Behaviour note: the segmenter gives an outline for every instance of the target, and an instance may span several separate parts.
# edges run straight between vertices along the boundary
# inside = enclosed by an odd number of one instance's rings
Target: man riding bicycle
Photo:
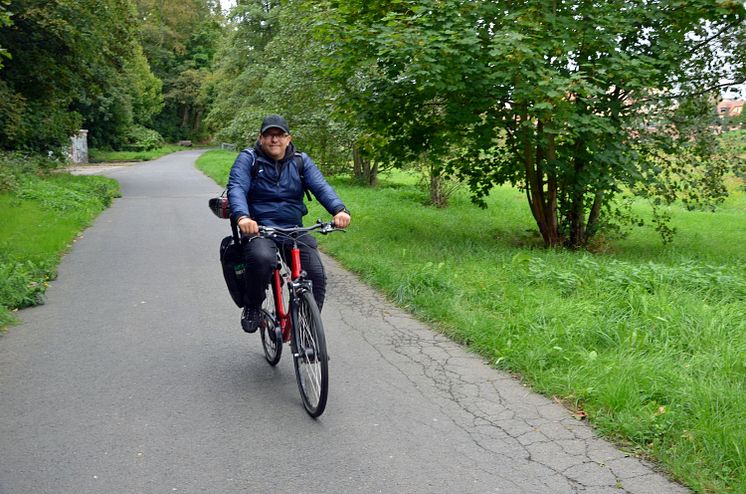
[[[232,219],[236,222],[243,236],[254,237],[259,233],[258,225],[283,228],[302,226],[302,217],[308,212],[303,200],[304,193],[309,190],[333,217],[335,226],[339,228],[346,228],[350,222],[350,214],[342,201],[307,154],[295,152],[287,121],[279,115],[270,115],[263,119],[258,138],[254,146],[243,150],[235,160],[230,173],[227,189]],[[276,259],[276,248],[288,250],[291,245],[268,238],[253,238],[250,242],[243,242],[247,276],[244,305],[241,321],[244,331],[252,333],[258,329],[261,313],[261,307]],[[326,276],[319,255],[315,238],[307,235],[299,244],[302,264],[312,284],[314,297],[320,310],[325,299]]]

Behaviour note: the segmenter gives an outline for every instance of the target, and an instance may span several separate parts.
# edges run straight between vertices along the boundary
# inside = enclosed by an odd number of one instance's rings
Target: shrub
[[[36,262],[29,260],[20,261],[9,259],[0,259],[0,300],[4,306],[12,308],[23,308],[43,303],[43,295],[49,280],[55,277],[54,268],[47,262]]]
[[[16,176],[10,169],[5,167],[0,164],[0,193],[7,192],[11,192],[17,189],[18,185],[18,181]]]
[[[31,154],[19,152],[0,152],[0,193],[17,191],[22,181],[23,175],[43,175],[48,172],[62,167],[66,162],[62,159],[31,153]]]
[[[145,151],[157,149],[164,144],[164,139],[157,131],[138,125],[133,125],[128,130],[125,136],[125,142],[122,146],[123,150],[136,151]]]

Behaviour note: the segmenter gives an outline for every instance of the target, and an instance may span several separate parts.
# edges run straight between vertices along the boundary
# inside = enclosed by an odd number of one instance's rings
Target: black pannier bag
[[[246,267],[242,248],[240,241],[236,241],[237,236],[227,236],[221,241],[220,250],[220,259],[225,281],[231,296],[235,304],[239,307],[244,307],[244,302]]]
[[[227,199],[226,190],[224,190],[220,197],[209,200],[209,206],[212,212],[218,217],[223,218],[230,219],[232,235],[222,239],[220,246],[220,260],[222,267],[224,278],[231,297],[238,307],[244,307],[245,280],[246,272],[245,262],[236,223],[230,216],[230,210]]]

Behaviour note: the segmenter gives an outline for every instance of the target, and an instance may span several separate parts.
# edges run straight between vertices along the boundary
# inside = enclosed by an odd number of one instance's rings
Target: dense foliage
[[[222,13],[218,3],[210,0],[177,1],[121,0],[57,0],[49,2],[36,0],[0,0],[0,148],[33,150],[43,152],[58,150],[68,145],[70,136],[82,128],[88,129],[90,146],[119,149],[131,144],[131,135],[143,127],[154,129],[169,139],[200,138],[206,135],[202,120],[207,105],[203,91],[204,82],[210,77],[212,58],[222,34]]]
[[[298,2],[244,1],[233,10],[229,19],[233,29],[228,31],[226,41],[216,59],[216,73],[213,85],[214,103],[208,118],[209,123],[216,128],[218,139],[244,146],[252,144],[257,137],[259,123],[264,115],[271,113],[281,113],[289,120],[296,144],[315,158],[327,171],[345,168],[352,159],[352,148],[357,137],[352,126],[337,120],[334,115],[334,93],[317,69],[318,62],[327,48],[312,38],[311,29],[314,19],[299,8]]]
[[[163,82],[164,107],[153,116],[152,127],[168,140],[174,141],[182,139],[204,139],[208,134],[202,121],[209,105],[210,100],[205,88],[211,78],[213,58],[223,34],[223,15],[219,2],[212,0],[135,0],[140,20],[139,37],[145,54],[155,75]],[[151,122],[141,122],[147,125]]]
[[[11,24],[10,15],[7,10],[7,6],[10,2],[10,0],[0,0],[0,29]],[[0,45],[0,70],[3,66],[3,57],[9,57],[8,51]]]
[[[409,2],[347,1],[314,2],[320,32],[331,51],[325,61],[329,75],[338,83],[341,107],[356,117],[361,125],[383,137],[388,145],[380,150],[393,160],[426,159],[469,182],[478,202],[497,184],[510,183],[523,187],[545,245],[585,246],[610,220],[619,195],[624,192],[651,197],[656,205],[684,199],[692,208],[715,203],[723,196],[722,177],[728,170],[713,137],[712,113],[722,82],[746,79],[746,12],[741,2],[663,0],[659,2],[621,0],[610,2],[578,2],[418,0]],[[659,231],[668,235],[664,214],[658,209]]]
[[[279,112],[289,119],[298,146],[312,155],[326,171],[350,171],[364,183],[375,184],[378,168],[391,165],[426,169],[433,203],[445,205],[453,177],[468,185],[480,205],[495,185],[510,183],[523,189],[545,245],[578,247],[642,221],[629,212],[628,201],[634,195],[649,198],[656,211],[653,220],[666,240],[671,238],[666,206],[678,200],[693,208],[712,207],[724,196],[723,178],[739,160],[717,145],[714,104],[725,81],[746,80],[746,11],[742,3],[730,1],[616,0],[612,2],[411,0],[392,2],[352,0],[240,0],[225,18],[218,0],[0,0],[0,127],[0,148],[50,151],[67,145],[69,136],[85,125],[92,147],[142,149],[158,145],[161,136],[169,140],[214,138],[241,146],[253,143],[262,115]]]
[[[116,145],[125,131],[143,112],[142,107],[152,106],[159,90],[157,82],[150,71],[136,40],[137,21],[131,3],[126,0],[56,0],[51,2],[35,0],[13,0],[8,5],[12,23],[0,30],[0,45],[10,53],[0,73],[0,147],[7,149],[55,150],[67,144],[69,138],[83,125],[89,129],[89,136],[93,145]]]

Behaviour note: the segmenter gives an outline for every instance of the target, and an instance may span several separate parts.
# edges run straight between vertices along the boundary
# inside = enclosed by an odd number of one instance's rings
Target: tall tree
[[[8,5],[13,24],[0,30],[0,45],[8,50],[11,56],[0,75],[0,148],[26,148],[41,151],[60,148],[69,144],[69,136],[76,132],[84,121],[89,128],[92,142],[103,144],[115,142],[132,122],[136,95],[131,91],[127,67],[137,62],[136,19],[129,0],[12,0]],[[139,61],[139,76],[152,77],[148,68]]]
[[[213,94],[214,103],[208,116],[208,123],[216,129],[218,138],[244,146],[250,143],[256,138],[257,122],[265,112],[264,103],[256,91],[262,84],[269,66],[265,64],[265,48],[277,29],[275,3],[260,1],[240,1],[231,11],[228,19],[230,28],[215,61],[215,76],[211,81],[209,92]]]
[[[319,29],[336,35],[331,56],[325,60],[330,75],[347,91],[346,106],[367,109],[358,113],[363,124],[387,137],[391,153],[427,154],[469,182],[478,201],[496,184],[508,182],[524,188],[531,211],[546,245],[584,246],[611,218],[615,200],[624,190],[653,198],[655,205],[683,199],[692,207],[717,201],[723,195],[722,176],[727,168],[720,160],[707,118],[711,113],[712,99],[725,80],[743,81],[746,70],[746,34],[744,5],[734,1],[620,0],[605,2],[567,1],[500,1],[423,0],[395,2],[323,1],[327,19]],[[664,220],[659,229],[667,233]]]
[[[10,14],[7,10],[7,6],[10,2],[10,0],[0,0],[0,30],[4,27],[12,24]],[[3,57],[8,57],[10,56],[7,50],[0,45],[0,70],[3,66]]]
[[[162,88],[163,82],[152,73],[148,62],[141,45],[135,44],[131,58],[126,61],[124,69],[128,79],[127,82],[132,98],[133,105],[132,110],[134,123],[147,127],[152,126],[153,117],[162,111],[164,103]]]
[[[205,110],[205,101],[201,96],[205,82],[210,78],[213,58],[221,39],[223,27],[223,13],[219,2],[212,0],[135,0],[141,20],[140,36],[144,52],[155,74],[162,80],[165,99],[164,107],[154,118],[154,127],[162,134],[172,140],[203,137],[205,131],[202,121]]]
[[[253,1],[241,3],[232,11],[230,37],[219,56],[213,90],[215,102],[208,120],[218,129],[217,137],[244,146],[255,141],[260,119],[268,113],[281,113],[288,119],[292,127],[296,144],[309,153],[328,171],[349,168],[355,132],[348,126],[333,117],[333,94],[328,83],[320,76],[316,62],[326,48],[311,37],[311,28],[315,19],[299,0],[280,3]]]

